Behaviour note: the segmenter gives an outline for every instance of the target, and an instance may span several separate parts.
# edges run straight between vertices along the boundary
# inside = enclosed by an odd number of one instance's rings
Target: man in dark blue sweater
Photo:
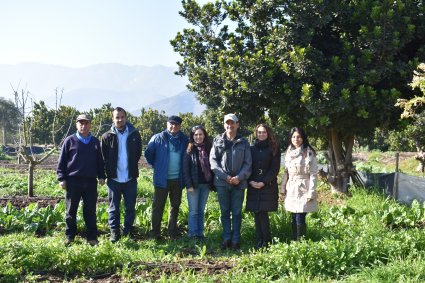
[[[100,143],[98,139],[92,136],[90,131],[91,125],[91,120],[88,115],[82,114],[77,117],[76,124],[77,132],[67,137],[64,142],[62,148],[58,161],[57,174],[60,186],[66,190],[65,198],[66,204],[66,213],[65,217],[66,225],[66,240],[65,244],[68,245],[73,242],[77,232],[76,216],[81,197],[83,200],[83,214],[86,227],[86,235],[87,241],[92,245],[98,244],[97,237],[96,210],[97,196],[97,178],[102,186],[105,182],[104,162],[102,157]]]

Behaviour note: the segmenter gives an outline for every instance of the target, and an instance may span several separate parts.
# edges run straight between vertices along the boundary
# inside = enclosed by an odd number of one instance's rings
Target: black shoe
[[[97,239],[94,239],[86,241],[92,246],[95,246],[99,244],[99,241]]]
[[[180,234],[178,233],[170,233],[169,236],[171,239],[175,240],[179,238],[180,236]]]
[[[123,235],[124,237],[129,236],[131,237],[132,233],[132,229],[130,229],[124,228],[123,231]]]
[[[297,224],[297,240],[299,240],[303,239],[306,235],[306,231],[307,227],[306,224]]]
[[[298,239],[297,229],[297,225],[296,223],[292,223],[292,239],[293,241],[297,241]]]
[[[197,238],[195,239],[202,242],[206,240],[205,236],[201,235],[202,236],[198,236],[194,237]]]
[[[255,248],[258,250],[262,248],[264,243],[263,242],[262,240],[258,240]]]
[[[151,239],[156,240],[154,241],[159,241],[163,240],[163,237],[159,234],[157,234],[151,231],[152,232],[150,232],[148,237]]]
[[[231,247],[231,241],[229,240],[225,240],[221,243],[220,248],[223,250],[227,249]]]
[[[231,245],[231,249],[235,251],[241,250],[240,249],[240,243],[232,243]]]
[[[119,230],[111,230],[110,242],[111,241],[113,243],[115,243],[120,240],[121,235],[120,234]]]
[[[271,243],[273,242],[270,240],[265,240],[263,243],[262,248],[265,250],[269,248]]]
[[[67,248],[69,246],[74,242],[74,238],[71,237],[67,237],[64,243],[64,244]]]

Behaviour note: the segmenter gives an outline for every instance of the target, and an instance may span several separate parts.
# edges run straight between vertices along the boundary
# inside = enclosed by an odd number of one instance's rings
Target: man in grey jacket
[[[224,124],[225,132],[215,137],[210,155],[210,164],[215,176],[214,179],[214,184],[217,190],[221,213],[221,220],[223,231],[223,241],[220,248],[224,249],[231,248],[235,250],[240,249],[240,233],[242,216],[241,215],[245,189],[247,186],[247,180],[251,173],[251,166],[252,162],[249,142],[237,133],[239,126],[239,120],[235,114],[230,113],[224,116]]]

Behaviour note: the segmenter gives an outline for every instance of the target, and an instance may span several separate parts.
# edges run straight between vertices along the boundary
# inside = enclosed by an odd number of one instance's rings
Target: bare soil
[[[357,152],[353,153],[353,161],[368,161],[370,156],[371,152]],[[396,162],[396,158],[395,154],[396,153],[392,154],[383,153],[382,155],[382,159],[379,160],[384,164],[395,164]],[[415,152],[400,152],[399,155],[399,160],[400,162],[407,159],[414,157],[417,153]]]
[[[140,262],[134,263],[131,267],[133,270],[133,278],[142,281],[156,281],[163,275],[169,275],[181,273],[181,272],[190,270],[195,273],[212,275],[226,273],[226,271],[234,267],[234,263],[222,262],[215,262],[211,260],[190,260],[186,261],[181,261],[177,263]],[[127,280],[116,274],[109,273],[105,274],[99,274],[86,279],[77,280],[77,282],[91,282],[106,283],[127,282]],[[63,276],[51,274],[40,275],[36,282],[45,282],[45,281],[57,283],[64,282]]]

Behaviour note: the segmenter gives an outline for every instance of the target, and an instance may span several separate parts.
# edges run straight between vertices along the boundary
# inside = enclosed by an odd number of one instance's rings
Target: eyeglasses
[[[204,127],[200,125],[197,125],[192,128],[192,132],[194,132],[199,129],[205,130],[204,129]]]

